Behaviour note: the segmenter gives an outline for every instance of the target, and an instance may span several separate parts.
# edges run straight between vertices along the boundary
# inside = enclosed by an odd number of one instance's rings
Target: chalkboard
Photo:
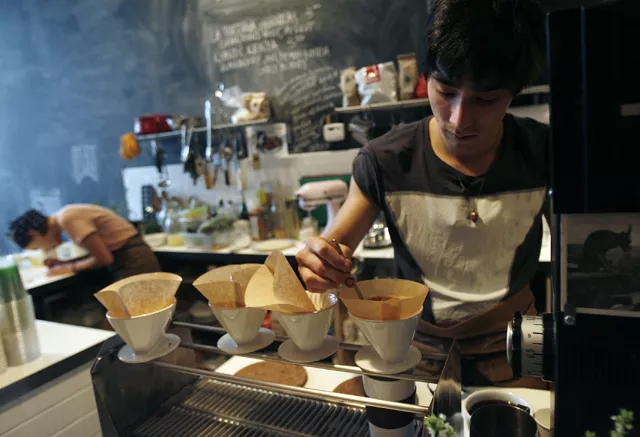
[[[428,4],[423,0],[326,0],[321,2],[317,0],[221,1],[200,2],[198,20],[186,24],[201,28],[205,52],[214,82],[228,86],[238,85],[245,91],[267,91],[272,96],[275,119],[289,123],[292,132],[291,153],[309,152],[329,149],[333,146],[323,141],[321,128],[324,116],[331,113],[334,106],[340,105],[339,70],[350,66],[361,67],[372,64],[395,60],[398,54],[421,51]],[[337,148],[345,146],[337,142]]]
[[[326,149],[320,138],[320,117],[340,100],[337,71],[347,66],[362,66],[396,59],[397,54],[419,50],[426,16],[425,0],[276,0],[262,1],[240,0],[59,0],[3,1],[0,23],[0,254],[17,250],[3,235],[10,220],[32,206],[50,213],[71,202],[95,202],[127,214],[120,170],[123,162],[118,153],[120,134],[132,130],[134,117],[146,113],[201,115],[204,103],[220,83],[239,86],[248,91],[265,90],[273,95],[275,116],[293,124],[294,152]],[[259,34],[244,31],[251,25],[257,26]],[[241,46],[242,55],[232,51]]]

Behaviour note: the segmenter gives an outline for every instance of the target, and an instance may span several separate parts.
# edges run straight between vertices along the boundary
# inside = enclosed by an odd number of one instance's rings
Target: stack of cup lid
[[[8,366],[19,366],[40,357],[40,348],[35,320],[35,316],[32,298],[26,291],[22,283],[17,266],[14,261],[13,257],[1,257],[0,262],[0,331]]]
[[[8,364],[1,336],[0,339],[0,374],[1,374],[8,368]]]

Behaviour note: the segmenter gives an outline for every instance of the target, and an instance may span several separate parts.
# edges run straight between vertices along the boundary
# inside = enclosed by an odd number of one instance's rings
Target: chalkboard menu
[[[214,81],[227,87],[237,85],[244,91],[267,91],[272,97],[275,119],[289,123],[292,132],[291,153],[327,150],[333,147],[322,140],[322,125],[324,117],[340,104],[339,71],[350,66],[360,67],[382,62],[395,60],[398,54],[420,51],[427,11],[427,2],[423,0],[327,0],[323,1],[291,0],[245,1],[239,0],[217,1],[210,0],[199,3],[198,25],[202,27],[203,48],[209,62]]]

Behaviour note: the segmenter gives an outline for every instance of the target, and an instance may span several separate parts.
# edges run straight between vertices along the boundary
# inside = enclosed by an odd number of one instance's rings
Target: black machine
[[[517,314],[508,329],[508,353],[514,372],[524,375],[537,375],[553,383],[554,436],[583,436],[586,430],[596,431],[598,436],[608,436],[612,426],[611,417],[623,408],[635,412],[635,429],[630,435],[640,435],[640,257],[640,174],[638,170],[640,151],[640,0],[623,0],[574,9],[552,12],[548,17],[548,58],[551,95],[551,164],[553,313],[531,318]]]

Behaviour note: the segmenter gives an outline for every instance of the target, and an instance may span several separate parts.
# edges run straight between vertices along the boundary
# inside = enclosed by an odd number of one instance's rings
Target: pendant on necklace
[[[476,209],[472,209],[469,215],[470,220],[474,223],[478,223],[477,222],[479,218],[479,215]]]

